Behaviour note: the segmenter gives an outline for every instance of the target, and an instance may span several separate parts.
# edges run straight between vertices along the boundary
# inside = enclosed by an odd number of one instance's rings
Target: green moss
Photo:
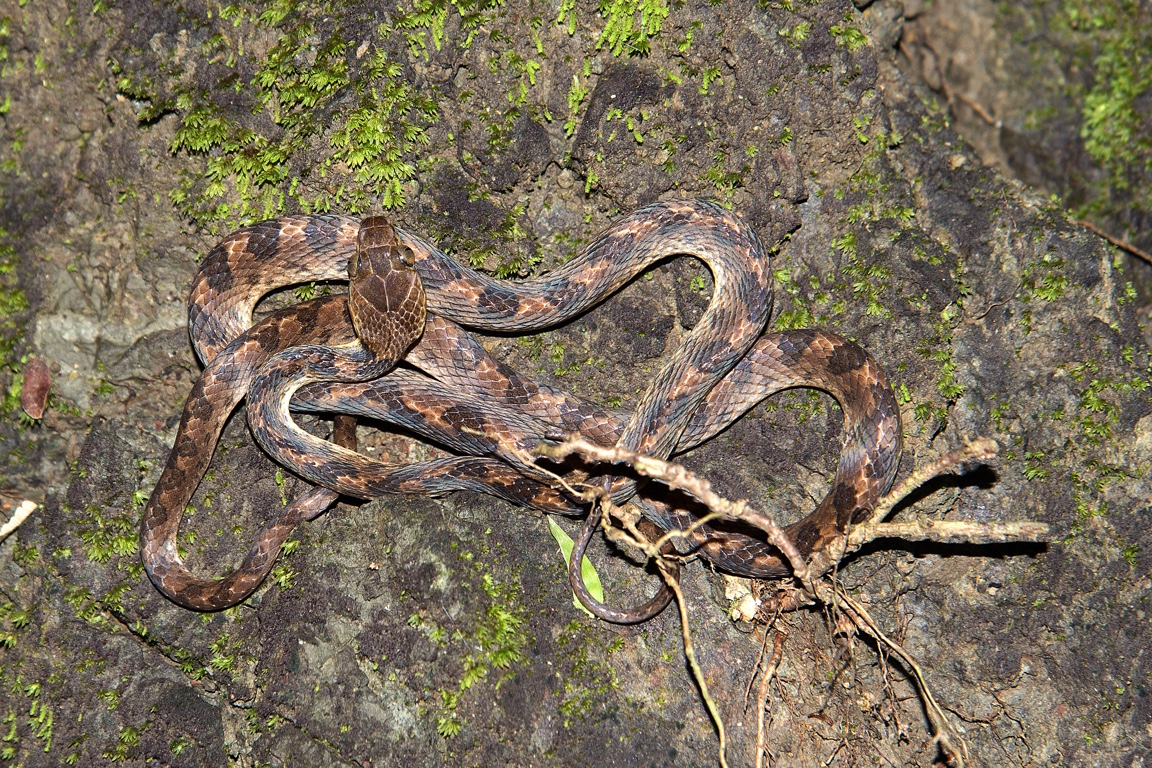
[[[204,677],[207,673],[207,667],[200,658],[196,656],[189,650],[182,648],[176,648],[171,650],[169,656],[179,667],[182,673],[193,680],[198,680]]]
[[[1039,260],[1026,265],[1021,272],[1020,299],[1026,303],[1034,299],[1048,302],[1057,300],[1064,295],[1070,283],[1064,272],[1066,261],[1050,253],[1045,253]]]
[[[610,662],[611,657],[624,647],[624,639],[618,636],[606,645],[601,645],[593,630],[580,621],[573,621],[567,625],[557,638],[556,645],[567,668],[560,673],[563,680],[563,693],[558,708],[564,728],[568,728],[574,723],[586,721],[599,709],[608,693],[619,688],[620,684],[616,673]]]
[[[239,641],[232,640],[229,634],[225,632],[209,645],[211,655],[209,659],[209,666],[220,671],[229,672],[235,669],[237,662]]]
[[[715,192],[722,200],[726,201],[731,199],[736,189],[743,187],[745,178],[751,170],[751,165],[746,162],[735,161],[729,162],[728,154],[720,149],[713,153],[713,161],[711,165],[699,179],[712,185]]]
[[[584,82],[582,83],[578,75],[573,75],[573,81],[567,96],[567,103],[569,108],[570,116],[566,121],[564,126],[565,136],[570,137],[574,134],[578,124],[577,118],[580,107],[591,91],[586,84],[591,75],[591,63],[586,61],[583,70]]]
[[[270,571],[269,578],[282,590],[287,590],[294,586],[297,574],[290,564],[283,563],[279,563]]]
[[[117,741],[102,752],[102,757],[112,762],[128,761],[135,756],[136,748],[140,743],[140,729],[133,726],[122,726],[119,731]]]
[[[784,38],[794,48],[799,49],[802,43],[807,40],[811,33],[811,24],[807,21],[801,21],[791,27],[782,28],[778,31],[778,35]]]
[[[1121,555],[1130,566],[1135,567],[1136,563],[1136,556],[1141,549],[1135,545],[1130,545],[1121,549]]]
[[[644,137],[639,128],[641,123],[650,119],[650,114],[645,110],[641,109],[638,118],[632,115],[626,114],[618,108],[612,107],[607,110],[604,117],[605,124],[615,119],[623,122],[627,131],[638,145],[644,144]],[[613,131],[605,141],[610,142],[614,140],[616,136],[616,131]]]
[[[356,47],[350,45],[351,25],[361,22],[351,14],[328,14],[328,9],[282,0],[257,13],[232,6],[221,15],[243,30],[237,40],[257,38],[271,31],[277,36],[250,78],[242,78],[243,45],[220,33],[208,37],[201,53],[222,62],[226,73],[210,85],[179,79],[180,66],[170,63],[171,83],[155,84],[143,75],[124,73],[119,63],[112,61],[120,93],[151,104],[138,117],[145,126],[169,110],[178,114],[179,123],[170,146],[171,153],[200,161],[181,172],[181,184],[170,196],[182,213],[203,224],[231,226],[281,214],[291,204],[306,211],[364,211],[375,202],[390,210],[405,203],[405,184],[415,176],[417,151],[428,142],[427,128],[439,118],[433,94],[419,93],[403,76],[401,64],[390,59],[383,43],[393,28],[382,24],[377,36]],[[398,24],[413,44],[426,33],[438,44],[447,4],[433,4],[400,16]],[[249,112],[265,119],[253,119],[235,108],[236,101],[251,103]]]
[[[1092,529],[1089,524],[1107,517],[1109,510],[1107,498],[1109,486],[1119,481],[1140,479],[1148,470],[1147,464],[1136,465],[1128,460],[1126,448],[1113,442],[1121,414],[1122,402],[1136,394],[1143,396],[1152,385],[1148,367],[1138,368],[1132,356],[1121,352],[1121,359],[1136,372],[1106,375],[1103,366],[1091,359],[1059,367],[1075,381],[1085,385],[1078,399],[1075,413],[1071,415],[1074,438],[1069,440],[1066,460],[1074,508],[1070,540]],[[1120,537],[1108,536],[1104,543],[1130,563],[1137,552]],[[1115,457],[1107,461],[1098,459],[1092,449],[1110,444],[1109,455]]]
[[[822,414],[826,411],[825,406],[824,395],[813,389],[805,389],[801,390],[789,390],[780,395],[780,409],[793,412],[799,424],[805,424],[816,415]]]
[[[41,698],[43,687],[40,682],[24,683],[18,675],[5,692],[10,694],[9,703],[15,703],[17,695],[22,693],[24,698],[31,700],[30,704],[22,703],[21,708],[28,706],[26,717],[18,717],[16,709],[9,709],[7,715],[2,721],[7,727],[0,738],[0,760],[11,761],[21,754],[27,758],[29,754],[27,747],[21,749],[21,733],[43,744],[32,748],[47,753],[51,750],[55,718],[55,712]]]
[[[947,424],[947,408],[963,394],[964,388],[957,379],[956,372],[958,367],[953,358],[952,337],[955,328],[960,322],[961,313],[957,303],[951,303],[942,310],[933,326],[933,335],[920,341],[916,352],[927,359],[936,362],[939,366],[936,378],[936,390],[945,403],[921,402],[914,407],[914,416],[919,421],[928,421],[934,418],[944,429]]]
[[[605,25],[597,42],[597,49],[607,47],[615,57],[624,54],[643,56],[651,51],[651,40],[659,35],[663,24],[669,14],[669,6],[666,0],[599,0],[599,11]],[[560,13],[572,13],[571,5]]]
[[[116,689],[99,690],[96,695],[97,699],[104,702],[109,711],[114,711],[119,706],[120,698],[119,693]]]
[[[463,49],[470,48],[483,23],[488,21],[502,5],[502,0],[415,0],[407,9],[401,6],[401,13],[392,24],[404,34],[413,53],[428,55],[428,41],[432,41],[434,50],[441,50],[444,40],[444,29],[450,10],[459,14],[461,29],[467,34],[458,44]]]
[[[808,328],[827,324],[828,316],[815,313],[809,301],[803,292],[803,288],[795,277],[798,269],[787,262],[791,257],[786,257],[785,265],[773,271],[774,288],[782,291],[791,298],[791,307],[775,313],[772,321],[774,329],[779,331]],[[828,294],[817,294],[816,301],[828,301]]]
[[[7,17],[0,17],[0,64],[5,64],[9,58],[8,38],[11,32],[11,19]]]
[[[0,647],[7,648],[15,647],[20,632],[27,628],[31,621],[33,610],[18,608],[15,603],[8,601],[0,603]]]
[[[841,23],[830,27],[830,33],[834,38],[839,46],[844,47],[850,53],[854,53],[869,43],[867,36],[859,29],[849,23],[854,17],[849,13]]]
[[[1078,216],[1109,220],[1112,228],[1127,229],[1130,237],[1139,237],[1135,222],[1144,220],[1152,211],[1152,120],[1146,108],[1152,85],[1152,7],[1137,0],[1058,0],[1037,4],[1001,4],[1001,23],[1015,32],[1017,40],[1026,41],[1037,64],[1035,72],[1059,68],[1066,76],[1035,83],[1035,87],[1052,90],[1036,102],[1049,105],[1033,109],[1023,122],[1026,130],[1044,133],[1059,132],[1068,121],[1079,119],[1079,133],[1085,148],[1103,174],[1077,174],[1075,187],[1064,186],[1061,193],[1073,196]]]
[[[185,752],[188,747],[193,745],[194,742],[190,739],[184,736],[179,736],[171,742],[170,741],[169,750],[174,756],[179,757]]]
[[[472,576],[477,577],[479,589],[486,597],[477,622],[466,634],[457,629],[450,634],[436,622],[417,613],[409,617],[409,625],[422,630],[434,642],[441,646],[457,645],[468,648],[462,659],[460,677],[455,686],[441,688],[437,691],[439,706],[436,717],[438,734],[447,739],[458,735],[466,724],[458,708],[465,695],[479,682],[490,682],[497,691],[504,681],[511,678],[513,667],[523,661],[525,651],[532,641],[526,630],[526,611],[520,600],[519,585],[501,583],[492,576],[484,559],[476,558],[470,550],[458,551],[458,557]]]
[[[852,285],[853,298],[858,300],[863,299],[866,303],[865,312],[869,315],[885,318],[892,318],[892,313],[880,301],[881,292],[885,289],[891,276],[890,270],[876,263],[866,263],[857,251],[857,238],[855,232],[849,232],[842,236],[832,240],[832,246],[845,255],[846,263],[841,271],[848,277]]]
[[[1080,393],[1075,421],[1081,440],[1090,445],[1098,445],[1113,436],[1113,426],[1118,422],[1120,414],[1119,396],[1134,392],[1146,392],[1152,385],[1152,378],[1146,375],[1108,376],[1102,375],[1102,367],[1094,360],[1090,359],[1080,363],[1061,366],[1076,382],[1087,382],[1086,386]]]
[[[16,350],[22,344],[29,305],[26,297],[19,285],[15,272],[19,264],[19,256],[6,229],[0,226],[0,368],[7,369],[12,377],[0,403],[0,414],[14,414],[18,409],[23,378],[19,371],[20,364],[27,361],[16,358]]]
[[[1003,432],[1005,427],[1004,417],[1011,409],[1012,402],[1009,398],[998,399],[998,395],[993,394],[989,397],[996,403],[989,412],[990,417],[997,430]]]
[[[89,560],[95,563],[105,563],[115,559],[117,567],[131,570],[136,561],[139,545],[137,512],[133,511],[116,511],[113,507],[96,504],[89,504],[82,515],[74,523],[76,533],[84,544],[84,551]],[[125,558],[131,558],[131,562],[125,562]]]
[[[1028,480],[1045,480],[1048,476],[1048,471],[1041,463],[1045,456],[1044,451],[1024,452],[1025,467],[1023,473]]]
[[[1071,35],[1088,37],[1094,42],[1091,66],[1095,71],[1093,84],[1083,96],[1081,136],[1089,153],[1107,172],[1106,180],[1097,191],[1097,198],[1089,203],[1089,207],[1098,209],[1109,204],[1116,193],[1125,196],[1134,192],[1138,208],[1152,212],[1152,191],[1145,185],[1133,186],[1152,172],[1152,128],[1144,101],[1152,91],[1152,58],[1147,54],[1152,48],[1152,16],[1145,4],[1132,0],[1106,0],[1102,2],[1065,0],[1056,24],[1067,23],[1066,32]]]

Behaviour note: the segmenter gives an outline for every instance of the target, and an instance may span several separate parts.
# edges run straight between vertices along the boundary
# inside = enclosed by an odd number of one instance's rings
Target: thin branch
[[[972,323],[981,320],[989,314],[991,310],[999,306],[1003,306],[1009,303],[1023,284],[1022,278],[1009,294],[1009,298],[996,302],[991,302],[984,311],[970,320],[964,322]]]
[[[770,632],[774,626],[780,614],[778,613],[763,625],[765,632],[754,667],[759,668],[766,654],[769,637]],[[755,681],[756,674],[753,674],[749,679],[744,693],[743,702],[743,711],[747,710],[748,702],[752,686]],[[743,597],[751,597],[751,593],[746,593]],[[755,617],[750,614],[749,619]]]
[[[989,438],[979,438],[954,451],[948,453],[936,460],[916,470],[895,488],[883,497],[877,504],[872,513],[872,520],[883,520],[899,502],[929,480],[967,461],[987,461],[997,456],[999,445]]]
[[[1077,219],[1076,223],[1090,230],[1106,240],[1113,245],[1137,257],[1152,265],[1152,255],[1129,243],[1122,241],[1098,227],[1090,221]]]
[[[981,105],[969,97],[959,92],[952,92],[952,95],[958,100],[965,104],[971,109],[985,122],[992,127],[999,128],[1001,123],[990,115]],[[953,111],[955,114],[955,107]]]
[[[896,538],[907,541],[930,541],[948,543],[988,544],[1009,541],[1038,542],[1045,541],[1049,533],[1049,526],[1043,523],[1028,521],[1001,523],[990,523],[966,521],[948,521],[920,518],[915,521],[880,523],[854,530],[848,536],[848,551],[853,551],[869,541],[880,538]]]
[[[792,541],[772,519],[748,506],[745,501],[731,502],[713,491],[708,481],[698,477],[681,466],[618,447],[601,447],[578,437],[573,437],[556,446],[543,446],[537,450],[543,455],[552,458],[563,458],[575,452],[587,459],[607,463],[625,463],[633,467],[639,474],[659,480],[672,489],[687,491],[715,512],[732,519],[744,520],[764,531],[770,543],[786,557],[796,576],[807,588],[812,580],[807,563]]]
[[[691,540],[695,532],[713,521],[728,518],[723,512],[710,512],[698,518],[685,528],[672,528],[662,533],[654,540],[649,541],[647,537],[641,536],[635,525],[641,515],[637,512],[611,505],[605,509],[609,514],[623,522],[627,533],[605,523],[605,532],[611,537],[618,535],[624,543],[639,548],[652,557],[667,543],[673,540]],[[625,505],[634,510],[635,505]]]

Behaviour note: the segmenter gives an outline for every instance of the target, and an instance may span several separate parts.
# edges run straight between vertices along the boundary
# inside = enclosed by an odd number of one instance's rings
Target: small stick
[[[1001,124],[996,120],[980,105],[972,99],[961,93],[953,91],[953,95],[960,101],[964,103],[968,106],[983,120],[989,125],[993,127],[997,127]]]
[[[1148,263],[1152,264],[1152,255],[1142,250],[1131,244],[1120,240],[1087,220],[1075,220],[1076,223],[1090,230],[1106,240],[1113,245],[1138,257]]]
[[[36,503],[29,500],[22,500],[10,519],[0,529],[0,541],[2,541],[19,527],[38,507]]]
[[[995,441],[987,438],[979,438],[954,451],[948,453],[936,460],[916,470],[910,475],[896,488],[890,491],[878,502],[872,513],[872,519],[881,520],[888,515],[895,506],[907,496],[928,480],[947,471],[953,467],[967,461],[974,460],[984,461],[992,459],[997,455],[999,446]]]
[[[772,628],[778,615],[765,625],[765,632],[763,641],[754,664],[754,668],[759,669],[766,654],[769,636],[769,632]],[[752,686],[755,681],[756,676],[755,672],[749,679],[744,693],[743,702],[743,711],[747,711],[748,702]]]
[[[896,538],[908,541],[932,541],[937,542],[983,544],[1011,541],[1044,542],[1050,530],[1047,524],[1030,521],[999,523],[989,523],[969,521],[947,521],[921,518],[914,521],[881,523],[868,526],[866,530],[853,530],[849,535],[849,550],[853,551],[865,542],[880,538]]]

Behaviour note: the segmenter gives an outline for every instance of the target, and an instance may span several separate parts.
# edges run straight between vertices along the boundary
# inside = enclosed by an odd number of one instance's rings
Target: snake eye
[[[402,264],[410,267],[414,266],[416,261],[414,251],[406,245],[400,243],[398,250],[398,256]]]

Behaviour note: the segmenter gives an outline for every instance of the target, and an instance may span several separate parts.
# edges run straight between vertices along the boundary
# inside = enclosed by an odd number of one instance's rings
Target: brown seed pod
[[[51,375],[47,364],[41,358],[31,358],[23,368],[24,380],[21,395],[21,405],[25,413],[33,419],[39,419],[43,417],[51,385]]]

